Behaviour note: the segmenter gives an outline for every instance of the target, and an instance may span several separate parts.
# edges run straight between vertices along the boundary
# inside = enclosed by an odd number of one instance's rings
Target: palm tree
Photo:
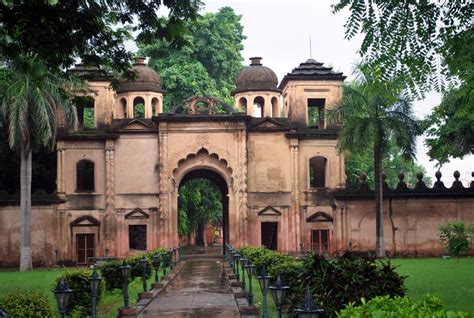
[[[409,161],[415,158],[416,137],[421,133],[417,120],[413,117],[411,100],[402,94],[398,81],[385,81],[378,78],[377,71],[367,69],[364,65],[360,65],[355,68],[356,81],[344,87],[344,92],[343,96],[334,109],[329,112],[329,120],[340,123],[342,118],[343,125],[339,136],[338,147],[340,151],[358,152],[367,149],[372,149],[374,156],[375,186],[376,230],[376,256],[382,258],[386,257],[384,240],[383,213],[382,159],[389,145],[389,141],[393,141],[399,148],[403,157]]]
[[[9,146],[20,153],[20,200],[21,228],[20,271],[32,270],[31,229],[31,192],[32,170],[32,150],[40,145],[53,147],[58,123],[58,112],[62,112],[69,127],[75,128],[77,121],[77,114],[69,93],[75,84],[47,68],[44,63],[35,57],[24,57],[17,60],[3,70],[2,80],[0,84],[0,115],[3,125],[7,129]]]

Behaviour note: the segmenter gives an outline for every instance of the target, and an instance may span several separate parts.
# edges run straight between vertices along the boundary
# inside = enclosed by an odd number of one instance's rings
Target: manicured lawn
[[[41,269],[23,273],[17,272],[0,272],[0,296],[14,290],[25,289],[42,292],[49,297],[53,308],[57,308],[52,285],[58,275],[59,277],[66,269],[57,269],[45,270]],[[123,307],[123,299],[122,290],[116,290],[112,291],[105,291],[98,306],[98,317],[111,318],[116,317],[118,308]],[[135,278],[129,285],[129,289],[130,305],[136,304],[138,297],[138,293],[144,289],[140,278]],[[154,274],[148,281],[148,289],[154,280]],[[162,277],[162,272],[160,269],[160,281]],[[169,274],[169,267],[167,271]]]
[[[416,300],[422,299],[423,295],[428,293],[439,296],[448,309],[464,311],[474,313],[474,258],[462,258],[458,261],[453,259],[429,258],[431,259],[395,259],[391,260],[392,264],[400,265],[397,271],[400,275],[409,276],[406,280],[406,286],[408,290],[408,296]]]

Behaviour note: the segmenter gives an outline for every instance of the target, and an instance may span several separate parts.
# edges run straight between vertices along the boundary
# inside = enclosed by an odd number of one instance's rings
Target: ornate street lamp
[[[63,277],[62,276],[55,290],[54,291],[56,298],[60,315],[61,318],[64,318],[65,314],[67,311],[71,294],[73,290],[69,288],[65,282]]]
[[[142,275],[143,291],[146,292],[147,292],[147,285],[146,274],[147,260],[145,256],[139,261],[139,263],[142,268]]]
[[[166,276],[166,269],[168,265],[167,260],[166,253],[160,253],[159,255],[161,256],[162,262],[163,273],[163,277]]]
[[[0,308],[0,318],[9,318],[9,316],[3,311],[1,307]]]
[[[235,261],[235,255],[238,253],[234,250],[231,250],[231,254],[230,259],[231,266],[235,276],[236,273],[235,262],[234,259]]]
[[[155,282],[158,283],[159,281],[159,272],[160,260],[160,256],[157,254],[156,253],[153,257],[153,263],[155,270]]]
[[[170,260],[170,270],[173,270],[174,266],[173,252],[171,248],[168,252],[168,256]]]
[[[92,318],[96,318],[97,317],[96,308],[99,287],[101,279],[98,274],[94,265],[94,269],[89,279],[91,291],[92,291]]]
[[[309,287],[307,289],[304,302],[298,308],[294,310],[295,313],[298,318],[318,318],[323,316],[324,310],[318,307],[314,302],[312,296],[312,294]]]
[[[246,266],[247,274],[248,272],[249,288],[248,299],[249,305],[253,305],[253,297],[252,282],[253,272],[255,265],[254,266],[250,260],[249,259]]]
[[[178,262],[177,255],[177,248],[173,248],[173,256],[175,264]]]
[[[240,277],[239,272],[240,272],[239,268],[239,264],[241,256],[239,253],[235,253],[234,256],[234,261],[236,269],[236,273],[235,274],[237,281],[240,281]]]
[[[124,308],[129,308],[129,304],[128,285],[128,279],[130,268],[130,267],[124,259],[122,266],[120,266],[121,274],[122,272],[123,284],[123,290],[124,304]]]
[[[242,272],[242,287],[244,292],[245,290],[246,283],[245,280],[245,269],[247,262],[247,258],[246,260],[245,256],[242,256],[240,260],[241,264]]]
[[[271,276],[267,274],[266,268],[264,264],[263,266],[259,276],[257,277],[259,282],[260,287],[262,292],[262,304],[263,310],[262,317],[264,318],[268,318],[268,312],[266,295],[268,290],[271,278]]]
[[[273,299],[275,303],[278,313],[278,317],[281,318],[282,316],[282,308],[286,298],[289,288],[289,286],[287,286],[283,283],[279,274],[278,275],[276,281],[273,285],[269,287],[271,291]]]

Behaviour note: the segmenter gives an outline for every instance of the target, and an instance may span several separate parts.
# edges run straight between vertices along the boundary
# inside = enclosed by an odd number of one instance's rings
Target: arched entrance
[[[244,245],[245,234],[239,232],[245,228],[238,225],[243,223],[243,217],[239,216],[239,206],[246,206],[239,199],[239,190],[235,187],[233,171],[226,160],[221,158],[218,154],[209,152],[206,148],[202,148],[195,153],[188,154],[185,158],[178,160],[176,166],[172,171],[171,186],[171,190],[169,198],[169,223],[164,223],[167,233],[162,230],[162,242],[171,247],[178,246],[179,242],[178,227],[178,209],[179,187],[183,184],[190,180],[198,178],[204,178],[214,183],[219,189],[221,193],[223,210],[223,241],[237,246],[239,244]]]
[[[185,184],[189,181],[196,179],[206,179],[210,181],[216,185],[220,192],[221,201],[222,205],[222,221],[223,241],[222,246],[225,246],[225,243],[229,242],[229,198],[228,196],[229,192],[227,183],[221,175],[215,171],[211,170],[207,168],[197,168],[186,173],[181,180],[177,188],[179,189]]]

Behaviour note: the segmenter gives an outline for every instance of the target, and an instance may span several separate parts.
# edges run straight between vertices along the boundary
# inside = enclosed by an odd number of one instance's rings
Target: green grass
[[[406,280],[407,295],[415,300],[419,300],[427,293],[438,296],[443,302],[447,309],[463,311],[474,313],[474,258],[462,258],[458,261],[454,259],[445,259],[438,258],[434,259],[392,259],[390,263],[398,265],[397,272],[402,275],[409,277]]]
[[[30,272],[19,273],[21,272],[0,272],[0,297],[9,292],[22,289],[26,289],[41,292],[48,296],[53,308],[57,309],[57,306],[53,291],[54,287],[52,285],[58,275],[59,277],[66,269],[41,269]],[[123,299],[122,290],[116,290],[112,291],[105,291],[98,305],[98,317],[113,318],[117,316],[118,309],[123,306]],[[130,305],[134,305],[138,299],[138,293],[143,291],[143,285],[140,278],[135,278],[129,285],[129,289]],[[148,290],[154,281],[154,274],[147,280]],[[160,271],[160,282],[163,277],[161,269]],[[171,272],[168,267],[167,273]]]

